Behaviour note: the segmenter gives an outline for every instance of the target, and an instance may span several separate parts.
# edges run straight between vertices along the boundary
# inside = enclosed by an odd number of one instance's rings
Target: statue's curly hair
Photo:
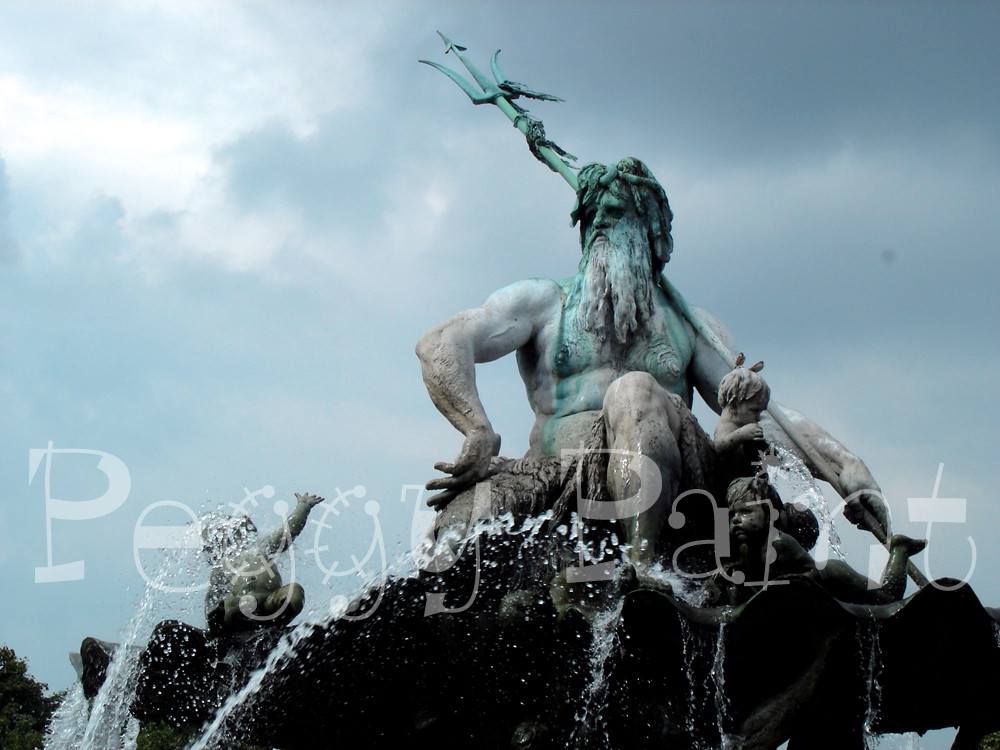
[[[657,273],[669,259],[673,246],[671,230],[673,216],[665,191],[644,163],[633,157],[627,157],[614,164],[607,165],[596,163],[584,165],[578,174],[577,200],[571,215],[571,226],[575,226],[579,221],[582,244],[600,196],[615,183],[624,186],[639,216],[646,220],[649,245],[654,252]]]
[[[732,402],[743,402],[760,397],[767,403],[770,398],[770,389],[763,377],[755,369],[738,366],[723,377],[720,383],[718,393],[718,402],[720,407],[724,408]]]
[[[768,501],[776,513],[780,513],[784,508],[784,504],[776,490],[766,477],[758,475],[750,477],[742,477],[735,479],[729,484],[726,494],[727,505],[731,509],[739,502],[746,500],[755,500]]]

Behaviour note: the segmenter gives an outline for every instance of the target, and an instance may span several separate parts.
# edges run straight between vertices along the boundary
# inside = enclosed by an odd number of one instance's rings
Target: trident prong
[[[439,35],[445,43],[446,47],[446,53],[452,50],[484,92],[490,95],[496,94],[501,95],[497,85],[465,58],[462,52],[468,48],[456,44],[438,31]]]
[[[534,91],[527,88],[524,84],[514,81],[507,80],[500,69],[498,61],[498,56],[501,50],[496,50],[491,59],[491,69],[498,86],[502,90],[512,99],[521,96],[533,99],[549,101],[564,102],[564,100],[556,96]]]
[[[548,167],[559,174],[576,190],[578,178],[569,163],[563,158],[576,159],[546,138],[542,122],[528,114],[526,110],[512,101],[520,97],[551,101],[564,101],[558,97],[533,91],[517,82],[507,80],[500,69],[497,60],[499,49],[494,54],[491,61],[491,68],[495,81],[491,80],[485,75],[462,54],[467,48],[454,42],[439,31],[439,35],[445,44],[445,53],[454,52],[479,86],[482,91],[477,90],[473,84],[460,74],[440,64],[426,60],[418,61],[442,72],[460,87],[474,104],[494,103],[526,137],[530,151]]]
[[[496,98],[505,95],[498,87],[492,87],[496,90],[490,92],[482,93],[478,91],[463,77],[458,73],[444,66],[434,62],[425,60],[420,60],[419,62],[435,68],[446,75],[458,85],[469,97],[473,104],[477,105],[491,103],[495,102]]]
[[[456,55],[482,90],[481,94],[465,78],[455,71],[433,62],[421,59],[419,62],[432,66],[446,75],[463,89],[474,104],[495,103],[498,98],[506,96],[505,92],[467,60],[462,53],[468,48],[455,43],[439,31],[437,32],[445,44],[445,54],[452,51]]]

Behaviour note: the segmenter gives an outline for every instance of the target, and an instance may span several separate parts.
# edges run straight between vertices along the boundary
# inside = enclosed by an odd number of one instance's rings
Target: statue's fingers
[[[463,483],[461,477],[451,476],[444,477],[440,477],[429,480],[425,485],[425,488],[429,490],[446,490],[455,488],[459,486]]]
[[[485,474],[474,467],[464,472],[455,474],[451,476],[442,477],[429,480],[425,486],[428,489],[453,489],[460,491],[477,483]]]
[[[474,456],[459,455],[451,466],[449,473],[458,475],[468,473],[474,469],[479,460]]]
[[[844,517],[850,522],[855,525],[859,525],[864,519],[865,514],[864,509],[856,500],[847,503],[844,509]]]
[[[458,490],[445,490],[428,498],[425,504],[434,509],[442,508],[458,495]]]
[[[448,462],[436,462],[433,468],[438,471],[444,472],[450,474],[455,474],[455,464]]]

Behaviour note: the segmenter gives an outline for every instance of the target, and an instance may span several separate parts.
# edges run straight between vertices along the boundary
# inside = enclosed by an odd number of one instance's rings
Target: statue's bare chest
[[[693,348],[689,334],[682,320],[671,309],[659,309],[644,330],[632,335],[625,343],[599,341],[595,335],[579,326],[572,311],[564,310],[558,330],[554,331],[548,344],[552,372],[557,382],[584,377],[591,372],[600,372],[606,376],[618,377],[629,372],[645,372],[653,375],[662,386],[676,392],[684,391],[687,386],[685,374],[692,357]]]

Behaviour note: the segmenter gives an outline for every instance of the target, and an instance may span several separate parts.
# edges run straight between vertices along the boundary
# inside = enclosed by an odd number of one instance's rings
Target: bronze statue
[[[529,524],[495,524],[476,537],[473,551],[379,583],[358,601],[372,605],[364,617],[333,616],[296,631],[276,660],[236,638],[207,638],[175,622],[160,623],[145,653],[134,714],[198,728],[211,716],[228,737],[289,748],[312,748],[325,737],[377,747],[434,744],[445,732],[470,745],[526,747],[740,747],[750,750],[863,748],[867,734],[963,726],[955,747],[970,748],[997,724],[997,689],[980,677],[1000,670],[995,611],[984,609],[970,589],[948,579],[902,600],[908,561],[926,542],[889,534],[878,486],[860,459],[806,418],[774,403],[757,367],[741,368],[728,333],[715,317],[688,304],[662,273],[672,251],[672,213],[663,189],[638,159],[586,166],[577,174],[515,98],[552,98],[505,79],[493,59],[494,82],[484,76],[446,39],[481,88],[439,65],[477,103],[496,103],[528,138],[532,151],[574,186],[583,257],[575,276],[562,282],[536,279],[518,282],[431,328],[416,346],[432,402],[466,438],[455,462],[437,464],[448,476],[431,481],[440,532],[512,509],[525,516],[552,513]],[[808,554],[819,532],[815,516],[781,500],[764,475],[746,476],[755,450],[765,443],[787,449],[846,498],[848,518],[875,533],[891,550],[879,587],[837,559],[819,564]],[[300,531],[317,496],[301,496],[286,530],[254,548],[244,525],[232,523],[219,534],[230,571],[219,565],[207,605],[216,630],[227,633],[301,608],[301,589],[283,586],[272,566],[276,554]],[[515,352],[535,418],[525,458],[500,459],[498,437],[476,392],[476,365]],[[711,551],[724,557],[706,584],[709,601],[699,601],[680,585],[649,586],[678,543],[677,494],[689,489],[710,493]],[[571,501],[581,516],[618,523],[632,562],[618,578],[571,578],[573,556],[586,540],[563,523]],[[698,426],[690,411],[694,390],[721,416],[712,441]],[[229,710],[214,711],[239,683],[249,685]],[[399,685],[409,686],[407,704],[386,721],[386,706],[398,705]],[[249,640],[278,642],[282,634],[266,629]],[[617,557],[617,543],[602,551]]]
[[[559,456],[562,451],[594,446],[591,433],[603,431],[603,450],[611,453],[605,478],[634,562],[650,564],[670,550],[659,542],[674,499],[682,489],[710,489],[701,474],[712,474],[712,446],[691,425],[690,407],[695,388],[714,411],[720,411],[717,395],[721,380],[735,365],[731,335],[712,314],[688,304],[661,272],[673,252],[672,215],[665,192],[644,163],[631,157],[610,165],[589,164],[575,174],[567,159],[575,159],[546,138],[540,122],[514,101],[518,98],[556,99],[507,82],[493,55],[491,81],[462,54],[466,49],[441,35],[447,47],[467,68],[480,90],[459,74],[433,62],[422,61],[445,73],[477,104],[494,103],[526,137],[532,153],[575,188],[578,198],[570,219],[580,225],[582,259],[576,276],[563,282],[535,279],[515,283],[492,294],[481,307],[461,312],[430,329],[417,344],[424,380],[434,404],[466,438],[456,460],[435,465],[451,476],[430,481],[427,488],[444,490],[429,503],[442,507],[463,490],[488,476],[500,442],[483,408],[475,386],[475,365],[515,352],[536,422],[531,430],[528,456]],[[862,460],[801,414],[772,403],[762,425],[767,441],[792,451],[847,499],[846,517],[888,543],[888,517],[879,487]],[[658,466],[658,489],[645,461],[646,456]],[[646,488],[636,479],[646,469]]]
[[[736,367],[721,380],[718,393],[718,403],[721,408],[720,417],[713,432],[713,444],[720,457],[726,474],[733,479],[757,474],[763,466],[762,455],[769,449],[763,437],[763,429],[759,424],[762,413],[766,410],[770,399],[770,389],[760,373],[764,362],[759,362],[749,367],[743,367],[744,354],[737,356]]]
[[[561,282],[539,279],[517,282],[491,295],[481,307],[461,312],[431,328],[416,345],[426,387],[435,405],[466,438],[456,461],[435,466],[451,476],[430,481],[427,488],[445,490],[438,502],[489,476],[490,461],[500,445],[475,387],[475,365],[515,352],[535,418],[530,437],[529,456],[554,456],[587,442],[596,420],[603,418],[605,448],[612,450],[606,481],[612,500],[623,501],[637,495],[635,456],[650,457],[659,469],[660,489],[652,506],[623,520],[623,529],[635,562],[651,564],[668,550],[659,545],[673,501],[690,474],[712,448],[709,439],[682,440],[682,425],[689,420],[694,390],[717,412],[719,385],[731,367],[679,310],[661,273],[672,252],[671,213],[665,193],[642,161],[629,158],[609,166],[594,164],[582,168],[573,219],[579,223],[582,258],[576,276]],[[822,429],[796,412],[771,404],[797,426],[800,440],[821,447],[827,460],[835,466],[844,490],[857,494],[850,502],[859,515],[865,509],[887,526],[878,485],[862,461]],[[761,429],[768,441],[797,450],[785,432],[765,415]],[[694,314],[724,342],[732,341],[728,330],[708,312],[693,307]]]
[[[205,604],[206,619],[209,632],[216,636],[262,627],[286,625],[302,611],[304,604],[304,590],[298,582],[284,584],[275,562],[303,529],[309,512],[324,499],[316,495],[296,493],[297,504],[281,527],[258,541],[256,527],[248,517],[219,516],[208,521],[203,528],[204,550],[213,566]]]
[[[909,558],[923,550],[927,542],[896,533],[891,539],[889,556],[879,585],[875,584],[841,560],[832,558],[818,565],[807,552],[816,538],[806,541],[797,530],[778,494],[765,476],[735,478],[728,488],[727,496],[730,518],[730,557],[708,583],[710,604],[743,604],[767,585],[780,585],[782,578],[792,575],[802,575],[820,584],[834,597],[844,602],[860,604],[888,604],[902,599],[906,586],[906,568]]]

